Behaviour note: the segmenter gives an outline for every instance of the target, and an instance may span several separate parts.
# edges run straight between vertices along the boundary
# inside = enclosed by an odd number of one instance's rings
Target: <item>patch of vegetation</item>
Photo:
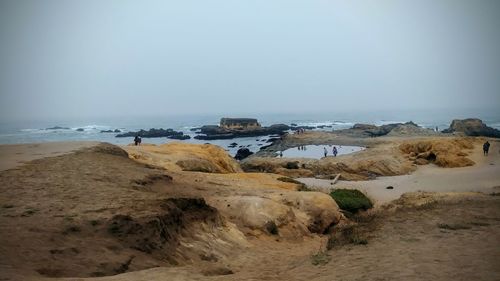
[[[353,215],[350,219],[351,223],[346,225],[338,226],[334,226],[330,231],[329,238],[326,245],[327,250],[331,250],[335,247],[346,245],[364,245],[368,244],[368,238],[371,233],[375,232],[380,225],[381,219],[379,219],[383,217],[379,212],[371,211],[367,211],[369,212],[364,212]]]
[[[95,220],[91,220],[90,223],[92,226],[96,226],[99,225],[99,221]]]
[[[330,254],[329,256],[325,251],[321,251],[311,256],[311,263],[316,266],[321,265],[325,265],[330,262],[331,258]]]
[[[355,213],[361,210],[366,210],[372,208],[373,204],[369,198],[364,194],[358,190],[344,189],[334,189],[329,195],[335,200],[338,205],[340,209],[353,213]]]
[[[442,229],[451,230],[458,230],[467,229],[471,229],[471,226],[470,226],[463,224],[458,224],[460,223],[455,224],[451,224],[439,223],[437,226]]]
[[[15,206],[11,204],[4,204],[3,206],[2,204],[2,208],[7,209],[12,208]]]

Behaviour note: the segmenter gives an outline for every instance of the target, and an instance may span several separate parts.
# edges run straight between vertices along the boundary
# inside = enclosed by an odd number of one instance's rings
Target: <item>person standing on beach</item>
[[[324,157],[327,157],[327,150],[325,146],[324,149]]]
[[[485,156],[487,156],[489,151],[490,144],[487,140],[483,145],[483,152]]]
[[[333,151],[332,151],[335,158],[337,156],[338,152],[336,146],[333,147]]]
[[[139,137],[137,134],[134,139],[134,143],[136,147],[139,143]]]

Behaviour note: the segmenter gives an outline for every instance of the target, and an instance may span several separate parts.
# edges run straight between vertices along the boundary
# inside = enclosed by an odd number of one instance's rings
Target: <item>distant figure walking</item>
[[[283,156],[283,154],[281,150],[279,154],[280,158],[284,157]]]
[[[436,126],[435,131],[438,132],[439,132],[438,126]]]
[[[483,152],[485,156],[487,156],[489,151],[490,144],[487,140],[483,145]]]
[[[333,152],[333,156],[336,157],[338,153],[337,149],[334,145],[332,152]]]
[[[324,157],[327,157],[327,150],[325,146],[324,149]]]
[[[141,144],[141,140],[142,141],[140,137],[141,136],[136,135],[134,139],[134,142],[136,146]]]

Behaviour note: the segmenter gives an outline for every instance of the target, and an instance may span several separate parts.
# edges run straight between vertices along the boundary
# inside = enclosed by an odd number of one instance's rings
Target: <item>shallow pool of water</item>
[[[360,151],[365,149],[365,147],[355,146],[326,145],[307,145],[305,146],[301,146],[288,149],[282,152],[283,156],[281,157],[294,158],[312,158],[319,159],[324,157],[324,147],[327,151],[327,156],[333,157],[333,147],[337,147],[337,156],[344,155]]]

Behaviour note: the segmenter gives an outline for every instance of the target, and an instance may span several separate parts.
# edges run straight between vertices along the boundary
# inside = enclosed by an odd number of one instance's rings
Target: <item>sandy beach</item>
[[[476,147],[468,157],[475,162],[475,166],[449,169],[444,169],[434,165],[428,165],[419,167],[416,171],[408,175],[385,177],[379,177],[376,179],[368,181],[339,181],[333,187],[332,180],[326,180],[311,178],[299,178],[298,180],[306,184],[312,188],[327,192],[332,188],[346,188],[362,190],[372,199],[379,204],[387,203],[398,198],[403,194],[409,192],[423,191],[430,192],[479,192],[487,194],[500,191],[500,152],[493,150],[488,156],[484,156],[481,147]],[[388,190],[387,187],[394,187]]]
[[[283,175],[268,173],[244,173],[237,162],[216,146],[176,143],[157,146],[151,145],[119,147],[107,144],[76,142],[0,146],[2,161],[0,203],[0,275],[3,280],[319,280],[498,280],[500,276],[498,261],[500,257],[500,197],[499,158],[498,149],[492,149],[488,158],[482,155],[479,139],[466,154],[475,165],[458,168],[443,168],[432,164],[417,166],[406,175],[380,177],[367,181],[340,181],[333,185],[330,180],[298,178],[312,189],[326,190],[330,188],[359,188],[375,200],[377,207],[356,219],[347,219],[328,195],[322,192],[298,191],[298,184],[280,181]],[[367,243],[340,243],[330,248],[327,230],[353,225]],[[378,150],[391,151],[392,139],[369,145],[364,154],[344,155],[334,161],[372,159]]]

